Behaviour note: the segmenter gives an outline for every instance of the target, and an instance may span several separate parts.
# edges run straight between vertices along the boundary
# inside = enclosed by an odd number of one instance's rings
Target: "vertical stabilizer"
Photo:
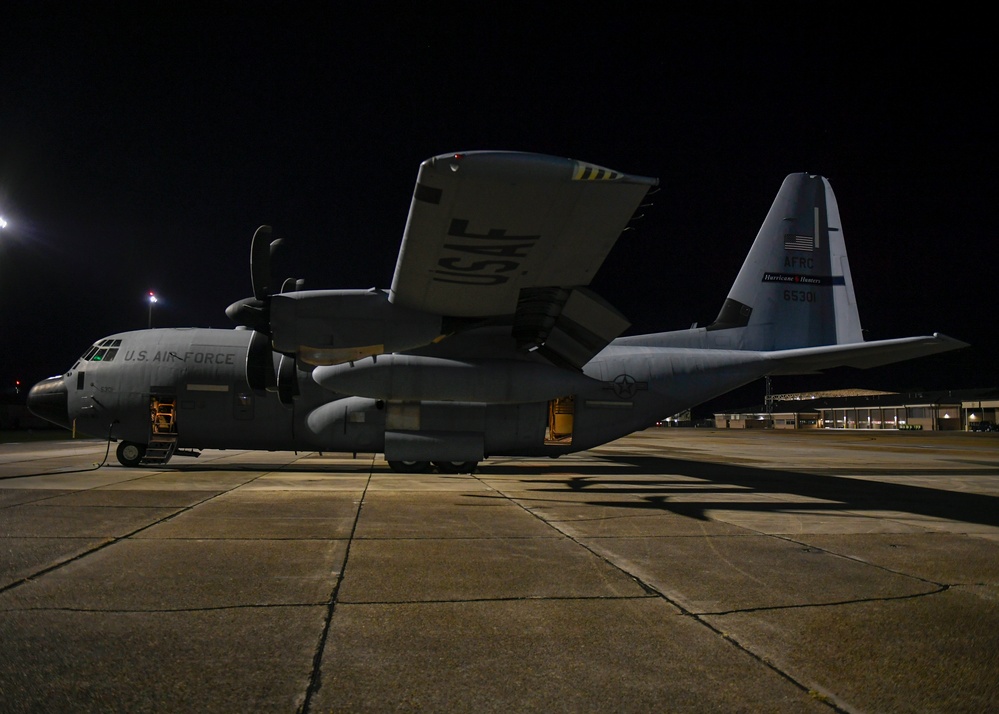
[[[837,204],[830,183],[821,176],[799,173],[786,177],[716,320],[707,328],[708,332],[729,331],[724,341],[739,349],[772,350],[862,342],[861,328]]]

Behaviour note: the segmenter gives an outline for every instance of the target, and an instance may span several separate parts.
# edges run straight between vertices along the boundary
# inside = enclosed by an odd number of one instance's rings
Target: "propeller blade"
[[[259,300],[263,300],[272,293],[272,279],[270,267],[270,260],[273,250],[273,244],[280,241],[270,241],[272,229],[267,225],[261,225],[255,232],[251,243],[250,270],[254,296]]]
[[[299,390],[297,380],[295,358],[287,355],[282,355],[279,362],[276,377],[276,382],[279,399],[284,405],[293,405],[294,397],[299,394]]]
[[[250,271],[254,297],[238,301],[227,308],[226,313],[234,321],[253,330],[247,350],[245,370],[248,387],[258,391],[277,392],[281,403],[288,405],[293,404],[294,397],[298,395],[297,370],[295,359],[292,355],[281,355],[275,367],[274,352],[271,344],[270,303],[276,285],[272,276],[271,261],[274,254],[282,244],[282,239],[271,240],[272,228],[267,225],[260,225],[253,235],[250,254]],[[303,287],[305,281],[288,278],[280,286],[280,293],[297,291]]]
[[[273,362],[273,355],[268,337],[263,333],[255,331],[251,335],[246,355],[246,377],[248,386],[253,390],[262,391],[272,391],[278,386]]]

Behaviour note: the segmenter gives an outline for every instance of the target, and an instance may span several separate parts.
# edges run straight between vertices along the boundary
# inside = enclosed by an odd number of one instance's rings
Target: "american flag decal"
[[[784,239],[784,250],[791,250],[806,251],[810,252],[814,250],[815,246],[815,241],[814,236],[807,235],[785,234]]]

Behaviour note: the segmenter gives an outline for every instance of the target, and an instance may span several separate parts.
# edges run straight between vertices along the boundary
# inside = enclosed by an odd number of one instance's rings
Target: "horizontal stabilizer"
[[[785,350],[763,353],[767,359],[773,362],[775,367],[770,375],[805,374],[832,368],[845,366],[865,369],[967,347],[967,343],[935,332],[932,336],[925,336]]]

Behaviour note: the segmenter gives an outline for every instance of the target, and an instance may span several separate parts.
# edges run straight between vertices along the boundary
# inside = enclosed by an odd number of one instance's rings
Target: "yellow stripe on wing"
[[[605,181],[618,180],[623,178],[624,174],[592,164],[576,161],[574,168],[572,180],[577,181]]]

